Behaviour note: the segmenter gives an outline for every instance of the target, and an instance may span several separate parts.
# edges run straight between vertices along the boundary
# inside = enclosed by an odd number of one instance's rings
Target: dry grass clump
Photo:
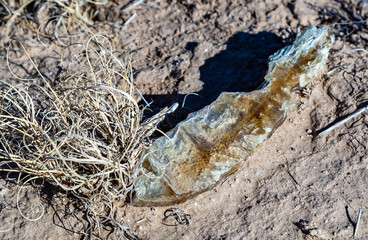
[[[42,18],[46,16],[47,18],[52,17],[59,16],[60,18],[65,17],[74,17],[82,21],[87,24],[91,24],[94,22],[92,20],[96,11],[96,6],[106,4],[107,0],[86,1],[82,0],[48,0],[44,1],[40,0],[2,0],[0,3],[1,9],[1,18],[6,21],[6,27],[11,27],[14,23],[16,19],[24,19],[31,20],[35,22],[42,20]]]
[[[83,53],[75,54],[79,71],[72,73],[66,69],[62,78],[54,85],[39,72],[39,77],[16,85],[0,80],[0,170],[22,173],[43,179],[52,184],[60,187],[80,199],[87,213],[90,228],[88,232],[100,235],[102,226],[107,223],[114,226],[115,230],[129,231],[119,216],[115,203],[119,200],[126,201],[133,189],[136,177],[139,173],[143,151],[151,144],[149,138],[162,118],[162,113],[142,122],[143,109],[137,102],[129,58],[127,55],[124,61],[119,61],[105,37],[93,36],[86,44]],[[30,59],[34,67],[38,71],[34,62]]]

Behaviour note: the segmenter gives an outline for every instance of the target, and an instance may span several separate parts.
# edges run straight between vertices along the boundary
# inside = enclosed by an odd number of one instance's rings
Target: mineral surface
[[[296,87],[305,87],[311,80],[325,65],[329,51],[334,41],[334,37],[327,27],[318,28],[312,26],[303,33],[297,37],[293,45],[287,46],[269,57],[269,68],[261,89],[251,92],[224,92],[211,104],[192,114],[184,121],[180,123],[165,136],[160,137],[154,142],[145,156],[142,165],[142,173],[137,179],[135,186],[135,195],[132,203],[137,206],[144,206],[167,205],[177,203],[210,189],[224,180],[238,169],[243,161],[279,126],[294,107],[294,103],[291,97],[292,90]]]

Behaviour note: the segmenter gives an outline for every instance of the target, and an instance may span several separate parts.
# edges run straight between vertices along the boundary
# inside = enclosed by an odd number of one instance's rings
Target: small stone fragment
[[[165,136],[159,138],[152,144],[142,165],[142,173],[137,179],[135,186],[135,195],[132,203],[137,206],[143,206],[166,205],[180,202],[212,188],[237,170],[242,163],[263,141],[269,137],[295,107],[291,94],[295,87],[304,88],[311,80],[325,65],[329,51],[334,41],[334,37],[327,27],[317,28],[313,25],[297,38],[293,45],[285,47],[269,57],[269,69],[261,89],[251,92],[224,92],[214,102],[202,109],[188,116],[188,118],[180,123]]]
[[[310,236],[314,239],[327,240],[331,240],[332,238],[329,233],[328,233],[322,229],[318,228],[312,224],[309,223],[309,221],[303,220],[301,219],[297,224],[296,222],[297,227],[305,234],[309,235]]]

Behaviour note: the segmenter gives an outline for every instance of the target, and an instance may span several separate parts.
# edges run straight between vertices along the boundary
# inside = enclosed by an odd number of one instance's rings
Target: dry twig
[[[352,113],[348,115],[342,119],[333,123],[322,129],[318,131],[317,132],[318,135],[321,136],[333,130],[347,122],[353,118],[364,112],[368,109],[368,103],[367,105],[358,109]]]

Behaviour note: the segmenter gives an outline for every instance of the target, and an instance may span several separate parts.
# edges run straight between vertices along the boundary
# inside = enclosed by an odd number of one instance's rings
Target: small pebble
[[[307,131],[307,136],[310,137],[314,136],[313,135],[313,130],[311,129],[307,129],[306,133]]]
[[[296,152],[296,149],[293,147],[291,147],[291,150],[294,152]]]
[[[258,171],[254,171],[254,175],[257,176],[259,174]]]
[[[301,107],[299,108],[304,109],[308,107],[308,105],[304,103],[299,106]]]
[[[320,174],[324,175],[328,175],[330,173],[326,170],[324,170],[320,172],[322,173]]]
[[[321,230],[318,228],[314,229],[311,229],[309,232],[310,235],[313,236],[317,236],[321,234]]]

